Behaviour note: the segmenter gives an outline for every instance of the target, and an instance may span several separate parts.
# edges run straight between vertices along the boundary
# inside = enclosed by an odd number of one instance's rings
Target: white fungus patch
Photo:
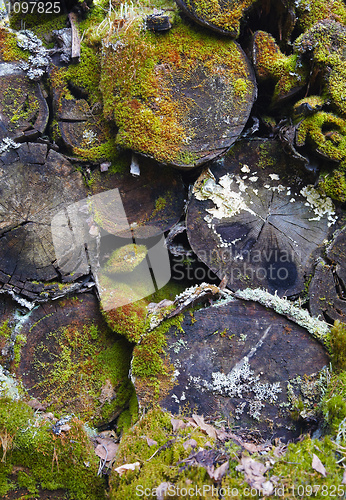
[[[244,164],[244,165],[241,169],[242,172],[246,173],[250,173],[250,169],[248,165]]]
[[[315,217],[308,219],[311,221],[318,221],[325,215],[327,215],[329,228],[337,219],[335,212],[334,206],[332,202],[331,198],[324,196],[320,195],[316,189],[311,185],[307,185],[299,192],[307,199],[305,205],[311,207],[315,215]]]
[[[280,180],[280,178],[278,174],[271,173],[273,174],[269,174],[269,176],[271,179],[272,180]]]

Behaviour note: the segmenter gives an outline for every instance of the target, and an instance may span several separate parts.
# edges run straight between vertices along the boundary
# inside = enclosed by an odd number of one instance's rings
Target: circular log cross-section
[[[147,31],[143,33],[142,26],[134,23],[119,33],[120,40],[105,47],[100,86],[103,95],[105,119],[114,120],[119,129],[115,141],[121,146],[155,159],[160,162],[182,168],[193,168],[223,154],[235,141],[245,126],[257,93],[254,74],[246,55],[237,43],[228,39],[219,39],[183,22],[178,22],[163,36]]]
[[[118,189],[121,196],[122,206],[126,220],[121,221],[121,213],[104,202],[104,196],[95,196],[92,201],[97,214],[95,223],[106,232],[122,237],[146,238],[160,235],[171,228],[174,224],[178,222],[183,212],[186,194],[180,173],[176,170],[169,167],[162,167],[158,169],[156,164],[152,160],[132,154],[131,166],[128,160],[125,171],[114,173],[110,171],[102,173],[96,172],[91,179],[91,190],[93,195],[98,195],[107,191]],[[131,175],[129,170],[135,166],[138,170],[138,175]],[[119,228],[120,220],[123,224],[123,229]],[[129,236],[129,225],[132,230]]]
[[[4,288],[15,286],[15,292],[20,292],[27,282],[60,280],[61,274],[57,268],[56,254],[52,238],[51,222],[56,214],[75,202],[86,197],[86,193],[81,174],[61,155],[44,145],[29,143],[1,155],[0,160],[0,177],[1,181],[0,198],[0,283],[5,284]],[[73,279],[88,272],[88,266],[75,275]]]
[[[293,296],[299,294],[304,289],[304,280],[312,271],[313,262],[337,217],[331,199],[320,196],[310,183],[299,162],[287,156],[277,142],[269,141],[252,141],[239,143],[226,158],[223,163],[217,162],[209,170],[205,170],[195,184],[187,215],[187,233],[192,248],[200,259],[204,262],[222,279],[227,278],[229,287],[233,290],[250,287],[263,287],[282,296]]]
[[[32,140],[41,135],[47,126],[49,115],[49,109],[46,101],[43,95],[40,84],[29,80],[24,71],[20,70],[16,64],[0,62],[0,140],[8,137],[19,140]]]

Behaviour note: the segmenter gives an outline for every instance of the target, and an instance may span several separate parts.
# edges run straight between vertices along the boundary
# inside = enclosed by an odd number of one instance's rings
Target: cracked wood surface
[[[300,397],[312,410],[317,393],[313,380],[317,379],[316,373],[329,363],[329,357],[323,346],[304,329],[289,320],[259,304],[232,298],[209,307],[200,309],[192,313],[191,309],[183,313],[183,320],[179,329],[172,325],[165,337],[167,343],[161,356],[168,364],[172,363],[171,374],[174,370],[174,383],[168,394],[162,393],[160,406],[176,415],[188,408],[207,417],[227,417],[229,423],[250,429],[259,429],[266,437],[282,437],[285,441],[299,434],[298,428],[292,418],[289,398],[293,399]],[[152,398],[150,384],[144,375],[134,379],[140,405],[145,406]],[[144,335],[140,345],[135,347],[133,355],[133,367],[136,363],[136,357],[143,355],[149,342]],[[300,375],[310,389],[310,400],[304,388],[301,393],[294,381]],[[293,393],[289,394],[287,385],[290,380]]]
[[[315,316],[319,316],[327,321],[332,323],[336,320],[346,322],[346,265],[345,261],[346,249],[346,227],[337,232],[333,240],[326,250],[326,260],[322,260],[317,264],[316,269],[309,288],[309,305],[311,313]]]
[[[281,296],[293,296],[303,291],[305,277],[312,272],[315,257],[320,254],[323,242],[331,233],[336,217],[332,202],[318,197],[315,205],[310,198],[316,195],[308,175],[302,168],[302,164],[286,155],[279,144],[274,141],[262,141],[240,142],[222,162],[214,162],[209,170],[205,170],[195,184],[187,214],[187,233],[192,248],[199,258],[204,262],[222,279],[227,278],[229,287],[233,290],[249,287],[264,287],[272,293],[276,292]]]
[[[51,232],[51,221],[56,214],[67,206],[86,197],[86,192],[81,175],[63,156],[41,144],[26,143],[18,149],[8,151],[0,157],[0,177],[1,181],[0,200],[0,281],[5,289],[12,290],[17,293],[24,289],[29,292],[36,283],[58,280],[62,277],[57,267],[55,251],[53,244]]]

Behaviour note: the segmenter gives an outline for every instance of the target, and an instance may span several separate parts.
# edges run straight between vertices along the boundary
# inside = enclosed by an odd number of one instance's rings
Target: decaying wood
[[[16,64],[0,62],[0,140],[9,137],[18,141],[33,140],[43,133],[47,125],[49,117],[49,109],[46,101],[42,93],[41,85],[28,79],[24,71],[20,70]]]
[[[210,169],[204,170],[195,185],[188,209],[186,222],[188,237],[192,248],[197,255],[220,279],[227,278],[229,289],[234,290],[250,287],[263,287],[282,296],[294,296],[303,290],[305,277],[312,272],[315,257],[321,253],[324,241],[331,235],[337,216],[332,201],[322,197],[316,192],[302,163],[285,154],[280,144],[275,141],[240,141],[222,162],[215,162]]]
[[[309,288],[309,305],[311,314],[324,318],[331,323],[336,320],[346,322],[346,227],[337,232],[333,240],[326,250],[326,260],[321,259],[317,266]]]
[[[94,365],[97,356],[101,349],[107,350],[110,346],[116,347],[118,340],[108,328],[100,312],[99,304],[95,296],[89,292],[38,306],[22,324],[21,334],[25,336],[28,341],[22,346],[20,362],[16,372],[30,396],[35,398],[42,403],[60,410],[65,414],[76,413],[87,415],[92,406],[96,409],[94,417],[99,419],[101,408],[115,399],[118,386],[114,386],[117,375],[111,374],[105,362],[102,367],[99,380],[89,387],[85,377],[96,368],[100,371],[100,364]],[[98,327],[98,339],[96,349],[92,338],[84,331],[85,342],[89,342],[91,351],[83,350],[82,343],[84,329]],[[67,376],[72,366],[78,367],[79,372]],[[118,416],[120,408],[116,407],[115,412]],[[117,381],[119,386],[121,382],[121,375]],[[57,373],[61,373],[61,377],[57,377]],[[126,374],[123,379],[127,380]],[[50,379],[49,383],[44,382]],[[68,330],[68,334],[63,333]],[[75,335],[76,330],[79,334]]]
[[[72,44],[71,57],[72,61],[78,61],[80,57],[80,41],[79,32],[77,26],[77,18],[76,14],[72,13],[69,13],[68,17],[71,25],[72,33]]]
[[[156,59],[158,39],[153,40],[151,31],[138,33],[138,39],[134,39],[134,34],[129,29],[129,38],[124,37],[122,44],[114,48],[112,44],[105,46],[102,65],[104,74],[109,76],[101,81],[100,87],[106,102],[112,102],[113,96],[118,95],[121,100],[113,110],[108,103],[106,113],[108,119],[114,119],[118,127],[117,140],[121,146],[128,148],[166,164],[185,169],[191,169],[223,154],[236,140],[244,128],[257,93],[257,88],[254,73],[245,54],[239,45],[235,42],[225,44],[221,62],[215,49],[211,50],[210,37],[198,43],[191,40],[182,51],[179,47],[181,43],[181,33],[174,24],[168,35],[175,54],[174,58],[170,49],[161,54],[157,63],[153,67],[149,57]],[[131,86],[126,80],[130,75],[125,75],[123,81],[119,81],[115,78],[112,86],[112,75],[117,75],[124,71],[124,63],[127,59],[135,69]],[[141,76],[142,68],[146,73],[150,72],[150,81],[152,97],[147,99],[148,89],[142,86]],[[139,59],[133,60],[140,44],[143,56]],[[119,109],[123,109],[125,113],[132,111],[126,121]],[[135,95],[131,95],[131,88],[138,83],[138,89]],[[198,54],[201,44],[205,45],[203,57]],[[165,115],[162,127],[157,127],[157,120],[161,121]],[[134,120],[138,124],[135,135],[133,125]],[[151,137],[151,140],[143,141],[143,137]],[[167,124],[172,124],[168,131]],[[182,28],[188,30],[188,25]]]
[[[41,144],[26,143],[17,149],[11,149],[0,157],[1,198],[0,204],[0,281],[2,288],[18,293],[25,289],[29,297],[31,292],[41,293],[44,288],[37,282],[60,281],[61,274],[58,268],[56,250],[53,244],[51,224],[54,216],[75,202],[87,196],[81,175],[63,156]],[[89,273],[88,265],[74,275],[65,276],[67,282]],[[75,266],[81,263],[79,249],[75,249]]]
[[[175,382],[169,394],[160,403],[162,407],[176,414],[186,407],[192,408],[206,417],[221,415],[234,425],[259,430],[267,437],[282,437],[286,439],[292,438],[298,431],[291,420],[290,405],[300,397],[313,408],[314,398],[318,398],[318,391],[314,384],[318,377],[313,375],[329,363],[329,357],[322,345],[318,342],[303,328],[259,304],[230,298],[208,307],[200,309],[192,314],[186,312],[179,331],[173,325],[166,336],[167,344],[164,354],[173,365],[175,372]],[[146,392],[151,390],[145,384],[145,378],[139,378],[134,381],[138,392],[139,402],[145,404]],[[294,380],[299,376],[305,379],[307,385],[298,390]],[[287,385],[290,381],[293,393],[289,394]],[[145,348],[146,337],[140,342]],[[141,351],[135,350],[134,357]],[[310,391],[311,400],[307,395]]]
[[[97,222],[100,227],[111,234],[133,238],[145,238],[157,236],[168,230],[179,221],[183,211],[186,194],[180,174],[168,167],[162,167],[158,169],[156,164],[151,160],[138,156],[138,161],[140,172],[139,176],[130,175],[130,169],[131,157],[127,161],[128,167],[121,173],[104,172],[100,175],[94,176],[91,188],[93,195],[99,195],[113,189],[118,189],[120,194],[126,219],[123,230],[119,229],[119,225],[123,212],[110,210],[108,204],[99,205],[95,197],[95,202],[98,207],[98,213]],[[129,225],[132,229],[129,235]]]
[[[233,0],[226,2],[222,0],[218,0],[209,5],[199,0],[176,0],[177,5],[190,17],[196,22],[220,33],[236,37],[239,33],[239,26],[242,19],[255,1]]]

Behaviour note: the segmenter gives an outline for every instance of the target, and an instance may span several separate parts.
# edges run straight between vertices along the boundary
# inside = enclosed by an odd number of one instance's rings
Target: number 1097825
[[[37,1],[6,1],[5,4],[8,14],[27,14],[31,13],[42,14],[61,14],[61,6],[60,1],[49,2]]]

